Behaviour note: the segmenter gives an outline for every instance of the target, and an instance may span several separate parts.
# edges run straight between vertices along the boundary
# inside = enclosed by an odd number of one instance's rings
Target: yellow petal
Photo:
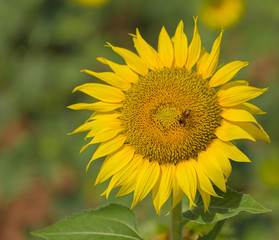
[[[94,83],[88,83],[77,87],[73,90],[73,92],[78,91],[80,91],[85,93],[95,98],[105,102],[112,103],[117,103],[121,102],[125,99],[125,95],[120,89],[106,85],[102,84]]]
[[[232,122],[225,120],[223,120],[221,125],[218,129],[217,127],[216,133],[215,133],[218,138],[224,141],[229,141],[237,139],[248,139],[254,141],[256,141],[256,139],[261,140],[266,140],[264,141],[270,142],[269,138],[266,133],[252,123],[246,122]]]
[[[111,179],[109,185],[105,191],[101,194],[99,195],[104,196],[105,194],[106,198],[107,200],[109,196],[109,195],[113,188],[119,187],[121,185],[118,185],[117,181],[119,180],[117,179],[116,178],[114,174]]]
[[[121,65],[113,62],[101,57],[100,56],[97,60],[105,64],[109,65],[110,68],[118,75],[125,79],[129,82],[133,83],[137,82],[139,78],[138,74],[137,74],[132,70],[131,70],[129,66],[125,65]]]
[[[92,161],[94,161],[94,160],[107,155],[119,149],[124,143],[127,138],[125,135],[117,135],[116,137],[100,144],[100,145],[89,162],[86,168],[86,172],[87,171]]]
[[[176,167],[172,164],[164,164],[166,165],[161,165],[161,178],[160,185],[159,194],[157,195],[159,204],[158,203],[159,209],[159,213],[161,209],[161,208],[165,202],[166,202],[169,197],[170,196],[173,184],[174,170],[175,172]]]
[[[237,109],[223,109],[223,111],[221,115],[224,119],[231,121],[242,122],[251,122],[255,123],[262,132],[267,138],[261,140],[265,140],[269,141],[269,137],[268,136],[262,127],[256,120],[253,116],[252,114],[245,110]],[[259,130],[257,129],[256,129],[257,131]]]
[[[173,193],[172,198],[172,205],[171,209],[167,215],[169,214],[178,203],[182,201],[184,194],[184,193],[180,187],[178,183],[177,176],[176,178],[176,173],[174,173],[173,180],[173,190],[172,195]]]
[[[152,194],[153,204],[156,211],[159,216],[160,216],[159,205],[158,207],[159,201],[155,201],[155,200],[157,196],[158,193],[159,195],[159,189],[161,181],[161,177],[162,175],[160,172],[160,175],[157,181],[152,190]]]
[[[107,156],[107,157],[102,165],[102,166],[95,182],[95,185],[100,183],[106,180],[113,175],[125,167],[132,159],[134,155],[135,150],[132,146],[125,144],[127,145],[122,146],[119,150]]]
[[[223,119],[221,126],[217,128],[216,132],[215,133],[218,138],[224,141],[229,141],[237,139],[248,139],[254,141],[256,141],[252,135],[248,133],[243,129],[237,125],[228,121],[224,120]]]
[[[127,195],[132,192],[133,192],[135,187],[136,181],[136,177],[134,176],[132,180],[129,183],[129,184],[122,185],[116,196],[117,197],[119,197]]]
[[[159,177],[160,173],[160,168],[157,162],[155,161],[150,162],[146,159],[143,163],[137,177],[137,181],[135,186],[133,202],[132,201],[131,208],[132,208],[148,194],[152,189],[156,183]]]
[[[257,140],[261,140],[266,141],[270,143],[270,139],[268,135],[264,130],[260,124],[256,124],[259,126],[256,126],[255,124],[248,122],[234,122],[234,124],[236,124],[250,134],[253,138]]]
[[[209,211],[208,206],[209,208],[210,202],[210,194],[209,194],[204,191],[199,187],[199,189],[198,189],[202,198],[204,205],[204,212]]]
[[[263,89],[247,86],[234,86],[236,87],[232,87],[226,90],[222,90],[220,89],[217,94],[218,94],[219,101],[220,105],[225,107],[238,105],[251,99],[255,98],[260,95],[266,91],[267,91],[267,88]]]
[[[246,110],[247,111],[253,115],[256,114],[266,114],[266,112],[263,112],[261,109],[254,105],[250,103],[246,102],[243,103],[235,106],[233,106],[233,108],[238,109]]]
[[[189,70],[193,69],[192,68],[195,64],[199,58],[200,57],[201,47],[201,40],[200,36],[198,32],[197,23],[197,18],[194,18],[195,24],[195,26],[192,40],[189,47],[187,63],[186,64],[186,68]]]
[[[213,152],[213,155],[215,159],[216,159],[219,164],[220,168],[221,166],[222,171],[227,179],[230,175],[232,171],[232,169],[229,159],[223,154],[218,150],[217,150]]]
[[[248,62],[238,61],[234,61],[224,66],[217,71],[210,80],[209,83],[210,87],[216,87],[220,85],[224,84],[231,80],[237,73],[240,69],[248,65]]]
[[[200,165],[196,160],[190,159],[190,162],[195,169],[195,170],[197,174],[198,185],[201,189],[202,190],[211,195],[214,196],[218,197],[218,196],[213,188],[213,187],[208,177],[203,170]]]
[[[100,102],[90,103],[79,103],[68,106],[68,108],[75,110],[89,110],[99,112],[109,112],[119,108],[123,106],[123,104],[121,103],[107,103],[99,101]]]
[[[212,76],[216,69],[218,65],[219,56],[220,50],[220,46],[223,33],[223,30],[222,30],[220,35],[219,36],[215,41],[213,45],[212,49],[207,59],[203,65],[200,65],[200,73],[203,79],[206,79]]]
[[[226,177],[227,178],[230,176],[232,169],[230,162],[227,155],[223,152],[220,150],[221,144],[219,144],[220,140],[219,139],[215,139],[211,145],[210,144],[209,150],[210,148],[210,153],[215,161],[213,162],[219,166]]]
[[[158,52],[161,60],[164,66],[169,67],[169,68],[172,67],[174,56],[173,46],[170,38],[164,27],[163,26],[159,36],[158,47]]]
[[[173,39],[174,53],[175,64],[173,65],[176,67],[183,67],[186,63],[188,55],[188,41],[183,29],[184,29],[184,25],[182,20],[181,20],[177,28]]]
[[[121,124],[122,124],[121,120],[114,118],[108,118],[106,119],[98,119],[94,121],[93,122],[90,129],[87,130],[91,130],[90,131],[85,138],[85,139],[96,136],[97,135],[100,133],[101,134],[102,132],[117,129],[121,129]]]
[[[197,68],[197,72],[200,76],[201,72],[201,66],[205,66],[204,65],[207,60],[209,56],[209,53],[204,49],[201,50],[199,61],[198,59],[196,70]]]
[[[143,76],[147,74],[148,73],[148,69],[139,56],[138,56],[134,53],[126,49],[118,47],[115,47],[108,43],[108,44],[112,49],[115,52],[121,56],[125,61],[128,66],[137,73]]]
[[[118,128],[110,129],[105,129],[101,131],[96,134],[92,141],[92,144],[106,141],[114,137],[119,133],[124,130],[122,129],[124,128],[119,127]]]
[[[227,120],[234,121],[247,122],[245,121],[257,123],[256,119],[254,118],[252,114],[251,114],[245,110],[239,109],[234,109],[231,108],[227,109],[223,109],[222,113],[221,114],[222,117]]]
[[[81,148],[80,153],[81,153],[89,147],[89,146],[94,144],[92,140],[90,142],[85,145]]]
[[[128,194],[133,191],[134,191],[136,183],[138,178],[138,174],[144,161],[142,155],[136,154],[134,158],[138,160],[137,161],[141,162],[140,163],[139,167],[134,170],[134,172],[130,172],[130,173],[125,180],[125,181],[122,182],[122,186],[116,196],[118,197],[121,196]]]
[[[163,205],[167,200],[169,197],[171,193],[173,182],[173,171],[175,170],[175,166],[172,164],[163,164],[159,167],[161,167],[161,177],[159,181],[159,188],[157,192],[156,197],[155,195],[153,201],[157,214],[160,216],[161,209]]]
[[[236,146],[229,142],[226,142],[216,139],[214,144],[216,148],[226,156],[232,160],[238,162],[251,162],[247,156],[239,150]]]
[[[92,121],[91,130],[100,131],[102,131],[108,128],[108,129],[119,128],[122,122],[120,121],[122,120],[113,117],[103,118]],[[89,123],[88,121],[87,123]]]
[[[123,184],[119,191],[118,192],[116,196],[116,197],[120,197],[128,194],[134,191],[135,186],[136,182],[136,176],[134,175],[131,176],[130,175],[128,179],[126,179],[127,181],[127,183]]]
[[[217,187],[224,192],[226,191],[225,181],[224,178],[223,173],[220,168],[219,164],[214,157],[209,151],[203,151],[205,152],[201,152],[198,157],[198,163],[199,165],[203,170],[206,174]]]
[[[96,128],[100,130],[105,127],[113,128],[118,127],[121,125],[121,121],[118,119],[111,118],[106,121],[88,121],[83,124],[73,131],[74,132],[69,133],[69,135],[90,130],[96,130]]]
[[[226,90],[236,86],[248,86],[249,84],[249,82],[244,80],[235,80],[237,81],[233,81],[225,84],[220,87],[219,91],[224,90]]]
[[[93,120],[93,119],[96,120],[94,119],[99,120],[103,120],[103,119],[105,120],[114,118],[115,119],[119,118],[122,114],[120,112],[116,111],[110,111],[112,112],[108,112],[102,113],[94,112],[90,118],[88,119]]]
[[[104,192],[100,195],[106,195],[106,197],[107,199],[112,189],[116,187],[120,186],[123,184],[130,185],[127,183],[129,183],[131,176],[132,176],[136,177],[138,174],[138,169],[141,169],[142,162],[143,162],[142,158],[139,157],[139,155],[134,155],[133,159],[120,171],[119,171],[112,176],[114,177],[112,177],[109,185],[105,192]]]
[[[87,144],[81,148],[80,153],[81,153],[89,146],[96,143],[107,141],[113,138],[114,137],[124,129],[119,126],[116,128],[108,128],[98,132],[94,133],[94,135],[95,137]],[[92,133],[87,135],[86,138],[87,139],[88,137],[92,137],[93,133],[95,131],[92,131]]]
[[[117,194],[116,197],[120,197],[128,194],[134,191],[135,190],[135,186],[137,181],[137,176],[134,174],[131,175],[126,178],[125,184],[124,182]]]
[[[84,72],[91,75],[96,77],[113,86],[125,91],[129,90],[129,89],[131,86],[131,84],[125,79],[112,72],[105,72],[99,73],[88,70],[81,70],[81,72]]]
[[[139,55],[149,69],[154,70],[161,68],[162,68],[163,65],[157,52],[142,38],[140,34],[138,29],[136,29],[136,37],[133,38],[134,43],[134,47],[135,47]]]
[[[194,203],[197,187],[197,181],[195,169],[189,161],[180,161],[177,165],[176,178],[179,185],[183,191],[187,196],[190,202],[190,209],[192,205],[196,205]]]
[[[83,124],[70,133],[67,134],[69,135],[81,132],[87,131],[92,129],[92,126],[94,126],[94,122],[93,121],[87,122]]]

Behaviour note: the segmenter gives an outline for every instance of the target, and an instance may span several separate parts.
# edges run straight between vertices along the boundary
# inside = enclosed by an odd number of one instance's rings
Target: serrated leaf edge
[[[193,220],[188,219],[183,216],[183,214],[182,212],[182,217],[190,221],[200,224],[209,224],[218,222],[235,216],[239,214],[241,212],[246,212],[251,213],[253,214],[255,212],[248,211],[240,208],[240,209],[230,216],[221,218],[213,222],[204,222]],[[245,195],[249,197],[255,202],[259,204],[263,207],[264,210],[260,212],[254,214],[256,214],[271,212],[272,210],[266,208],[259,203],[255,200],[248,194],[244,193],[245,192],[235,190],[228,186],[227,187],[226,189],[236,193],[239,194]],[[226,210],[228,208],[217,207],[213,207],[209,206],[209,210],[212,209],[216,208],[218,209],[222,209]],[[196,216],[200,216],[200,214],[196,214],[193,210],[188,210],[184,212],[185,214],[187,211],[191,211],[191,215],[192,214]],[[194,207],[196,208],[194,209],[199,209],[204,208],[202,204],[201,206]],[[217,215],[222,216],[221,214],[217,213],[214,214]],[[253,211],[253,208],[249,208],[252,209]],[[225,194],[227,193],[226,191]]]
[[[74,213],[70,216],[68,216],[60,220],[55,223],[40,230],[33,232],[30,233],[35,236],[38,236],[48,239],[43,236],[42,235],[41,231],[50,227],[53,225],[60,223],[72,218],[76,217],[85,213],[95,212],[108,207],[114,206],[118,207],[120,206],[126,208],[128,209],[126,210],[130,210],[129,208],[124,205],[116,203],[111,203],[109,204],[95,209],[83,210],[79,212],[75,213]],[[100,218],[112,220],[116,222],[122,223],[122,224],[126,226],[139,236],[141,238],[129,238],[132,239],[143,239],[141,235],[137,230],[138,229],[133,229],[132,227],[128,225],[124,222],[114,218],[107,218],[99,216],[98,217]],[[52,235],[51,233],[44,233],[44,235]],[[131,210],[131,211],[135,217],[136,220],[136,218],[135,213]],[[55,233],[52,234],[54,235]],[[116,236],[115,234],[114,236]],[[125,236],[124,234],[123,236]]]

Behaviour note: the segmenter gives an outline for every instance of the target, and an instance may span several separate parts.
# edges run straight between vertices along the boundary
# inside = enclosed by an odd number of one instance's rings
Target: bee
[[[185,123],[186,120],[189,116],[191,112],[191,109],[189,109],[185,111],[182,113],[181,119],[180,117],[179,122],[180,124],[184,124],[185,126],[186,121]]]

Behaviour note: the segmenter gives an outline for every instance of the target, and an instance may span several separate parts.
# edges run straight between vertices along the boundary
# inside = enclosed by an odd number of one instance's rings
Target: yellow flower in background
[[[74,0],[77,2],[83,5],[90,6],[100,6],[104,5],[110,1],[108,0]]]
[[[213,29],[220,29],[222,26],[226,28],[230,27],[236,24],[240,20],[243,15],[245,6],[244,0],[205,0],[201,7],[200,11],[200,15],[203,22],[209,27]]]
[[[241,80],[229,82],[248,62],[236,61],[227,64],[217,70],[220,47],[223,30],[215,41],[210,53],[201,48],[201,41],[197,26],[196,18],[193,36],[190,45],[184,31],[183,21],[179,23],[173,38],[171,39],[163,26],[160,33],[158,43],[158,51],[152,48],[141,36],[138,29],[133,37],[134,45],[138,55],[128,50],[108,44],[111,49],[125,60],[126,65],[120,65],[104,58],[97,59],[108,66],[114,71],[99,73],[88,70],[82,71],[102,80],[106,84],[94,83],[87,83],[75,88],[73,92],[80,91],[100,101],[89,103],[78,103],[68,107],[77,110],[84,109],[95,111],[85,123],[71,133],[89,131],[86,138],[94,138],[80,150],[82,151],[91,144],[100,143],[87,167],[96,159],[107,156],[96,179],[96,184],[103,182],[111,178],[107,190],[102,194],[108,196],[113,188],[121,187],[116,196],[120,196],[134,192],[132,208],[152,190],[153,202],[156,210],[159,215],[162,207],[172,193],[173,198],[172,209],[186,195],[189,199],[190,207],[196,204],[194,202],[197,191],[201,194],[206,211],[210,203],[210,196],[217,196],[212,184],[214,184],[225,193],[225,183],[231,172],[231,165],[229,159],[239,162],[251,161],[234,145],[230,141],[237,139],[264,140],[269,141],[269,137],[253,116],[253,114],[264,114],[258,107],[246,102],[260,95],[267,90],[249,86],[247,81]]]

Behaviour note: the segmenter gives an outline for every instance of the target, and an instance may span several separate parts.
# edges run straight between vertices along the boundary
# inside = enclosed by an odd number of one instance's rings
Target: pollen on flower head
[[[216,96],[216,92],[214,88],[209,87],[208,82],[202,79],[194,72],[179,68],[166,68],[159,70],[150,72],[145,76],[140,78],[138,82],[132,86],[127,93],[121,110],[122,114],[121,119],[124,132],[127,136],[127,142],[136,148],[136,153],[142,154],[150,159],[150,161],[156,161],[160,163],[177,163],[182,160],[186,160],[190,158],[196,158],[199,152],[205,150],[212,140],[216,138],[214,133],[216,128],[220,126],[221,116],[221,110]],[[183,114],[186,110],[191,110],[190,115],[181,122]]]

